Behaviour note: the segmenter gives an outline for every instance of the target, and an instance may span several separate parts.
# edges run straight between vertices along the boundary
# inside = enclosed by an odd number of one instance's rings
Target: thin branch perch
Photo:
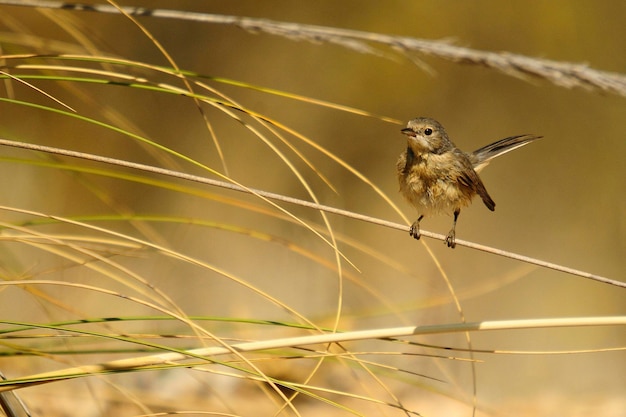
[[[235,184],[153,166],[91,154],[64,149],[8,140],[0,138],[0,146],[7,146],[84,159],[158,174],[246,193],[251,193],[269,199],[298,205],[375,224],[408,232],[408,226],[348,211],[266,191],[243,187]],[[460,245],[516,260],[593,280],[620,287],[626,288],[626,283],[564,266],[487,246],[459,239],[455,242]],[[420,231],[423,236],[445,241],[446,236],[426,231]]]

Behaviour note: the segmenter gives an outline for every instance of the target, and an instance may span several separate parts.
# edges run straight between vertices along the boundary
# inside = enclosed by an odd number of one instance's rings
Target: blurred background
[[[352,166],[378,187],[413,221],[416,213],[399,196],[394,163],[407,144],[399,129],[412,117],[429,116],[441,122],[456,145],[467,152],[504,137],[528,132],[545,138],[496,160],[480,174],[498,209],[492,213],[478,201],[460,215],[457,237],[623,281],[626,247],[625,199],[626,99],[614,94],[560,87],[535,77],[523,80],[485,68],[412,53],[407,56],[375,44],[379,54],[359,53],[337,45],[293,40],[228,26],[141,16],[138,20],[159,41],[181,69],[359,109],[402,122],[395,123],[207,79],[203,81],[247,109],[289,127]],[[407,233],[328,214],[341,251],[359,270],[342,261],[342,311],[336,324],[340,283],[334,251],[306,228],[278,217],[281,212],[252,196],[171,180],[195,193],[7,160],[11,158],[50,161],[47,157],[22,150],[0,149],[1,206],[60,216],[102,216],[93,224],[153,242],[205,262],[271,295],[320,326],[344,330],[459,322],[460,318],[444,280],[424,244],[430,248],[455,289],[467,321],[617,315],[626,313],[624,290],[460,247],[452,251],[436,240],[413,241]],[[626,73],[624,2],[554,1],[499,2],[319,1],[136,1],[127,5],[253,17],[435,40],[484,51],[500,51],[586,65],[607,72]],[[114,85],[28,80],[83,115],[118,126],[190,157],[246,186],[309,200],[311,195],[275,151],[241,123],[213,106],[202,107],[223,152],[226,170],[197,105],[188,97]],[[567,355],[475,354],[479,415],[620,415],[626,383],[624,351]],[[132,22],[120,15],[0,6],[0,54],[74,54],[118,57],[155,66],[170,66],[160,51]],[[120,248],[107,254],[166,294],[189,315],[298,321],[295,315],[222,274],[144,248]],[[206,170],[144,147],[126,136],[70,117],[0,101],[0,135],[4,138],[94,153],[209,176]],[[234,113],[264,134],[301,173],[320,203],[400,223],[405,220],[368,185],[326,155],[288,132],[283,136],[329,180],[336,192],[288,148],[246,113]],[[155,314],[151,309],[98,293],[62,287],[1,287],[0,317],[8,321],[48,323],[84,317]],[[382,360],[447,382],[425,389],[420,382],[391,384],[404,405],[424,415],[471,415],[472,371],[468,362],[406,358]],[[116,291],[129,291],[126,286],[55,252],[5,236],[0,252],[4,279],[51,279],[99,286]],[[626,334],[621,327],[535,330],[472,334],[473,348],[486,350],[545,351],[624,347]],[[22,390],[25,400],[37,411],[51,395],[84,406],[84,415],[112,415],[119,398],[103,406],[84,379]],[[179,387],[183,393],[171,394],[187,405],[210,408],[197,384],[181,385],[176,372],[112,377],[116,384],[145,387],[156,396]],[[39,357],[0,359],[0,369],[11,378],[66,366],[61,360]],[[221,326],[210,327],[213,333],[255,340],[294,334],[288,330]],[[0,96],[56,107],[51,101],[24,85],[5,81]],[[231,390],[236,398],[266,398],[242,382],[226,378],[215,391]],[[298,380],[311,364],[273,362],[268,372]],[[92,231],[53,223],[32,227],[39,233],[90,235]],[[183,88],[182,81],[147,69],[116,70]],[[280,203],[307,223],[325,228],[320,212]],[[416,338],[419,342],[467,348],[464,336]],[[115,213],[170,218],[170,222],[104,220],[104,216]],[[422,229],[445,234],[450,229],[451,217],[424,219]],[[341,368],[327,366],[315,376],[327,382],[345,379]],[[346,413],[309,399],[302,413]],[[1,223],[22,224],[36,217],[4,210]],[[168,327],[127,323],[126,330],[159,333]],[[245,401],[233,408],[243,414],[262,406]],[[102,168],[101,164],[61,158],[72,166]],[[10,69],[16,60],[4,60],[4,72],[25,74],[28,70]],[[68,361],[94,363],[108,357],[102,354]],[[59,63],[35,58],[19,64]],[[60,404],[58,415],[69,412]]]

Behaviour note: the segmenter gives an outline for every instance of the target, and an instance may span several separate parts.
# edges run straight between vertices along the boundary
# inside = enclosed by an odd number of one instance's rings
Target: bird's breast
[[[473,194],[472,190],[460,184],[461,169],[455,161],[452,153],[418,155],[407,165],[406,153],[400,156],[397,166],[398,178],[401,192],[408,202],[415,206],[420,214],[436,214],[440,212],[452,213],[456,209],[470,204]]]

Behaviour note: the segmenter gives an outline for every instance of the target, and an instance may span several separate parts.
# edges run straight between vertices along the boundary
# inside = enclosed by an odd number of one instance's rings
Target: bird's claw
[[[456,245],[455,240],[455,231],[453,228],[448,234],[445,240],[445,242],[449,248],[455,248]]]
[[[418,220],[411,225],[409,232],[411,237],[416,238],[414,239],[419,240],[421,236],[419,225],[419,224]]]

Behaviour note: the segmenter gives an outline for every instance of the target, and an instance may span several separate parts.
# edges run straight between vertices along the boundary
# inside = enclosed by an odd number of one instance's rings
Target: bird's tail
[[[476,172],[478,172],[486,166],[492,159],[525,145],[537,139],[543,138],[542,136],[532,135],[525,134],[527,135],[521,135],[509,137],[500,140],[480,148],[469,155],[471,161]]]

